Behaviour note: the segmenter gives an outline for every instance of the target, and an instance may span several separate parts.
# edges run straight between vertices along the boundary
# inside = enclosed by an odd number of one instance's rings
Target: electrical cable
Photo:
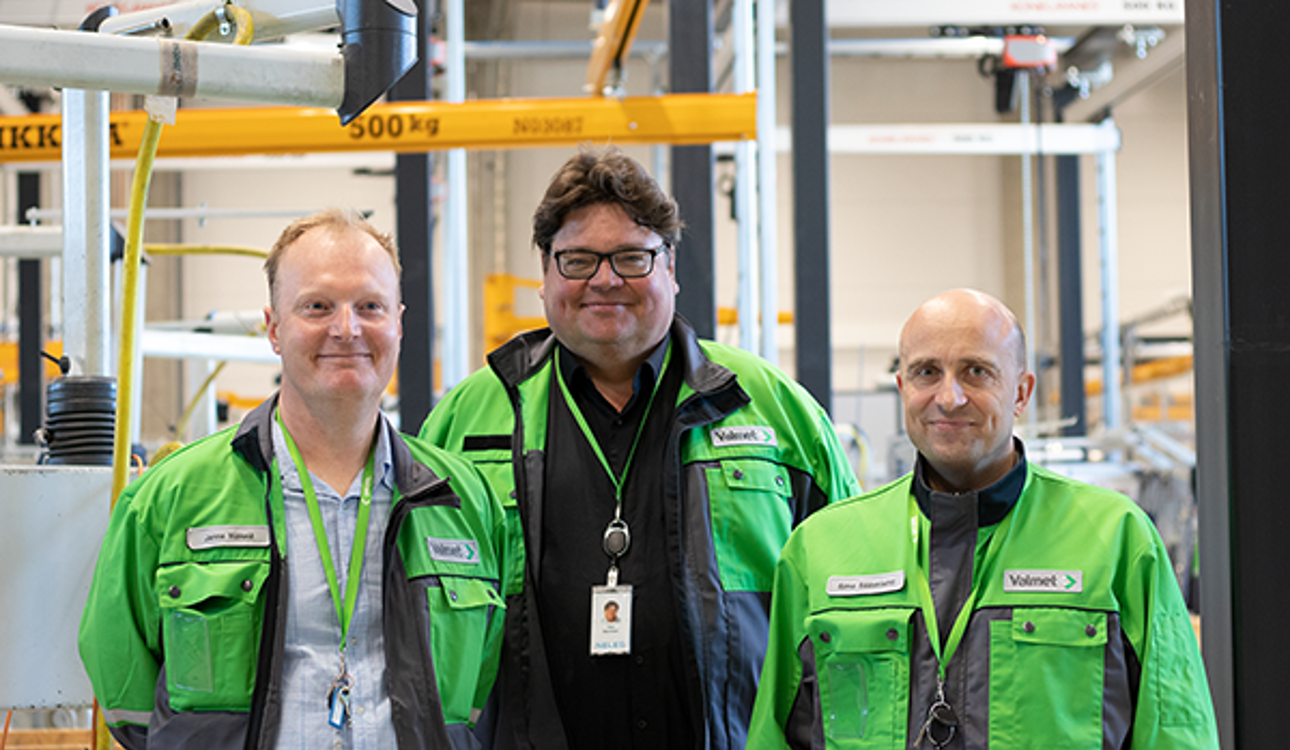
[[[7,740],[11,721],[13,713],[13,709],[9,709],[7,713],[2,734],[0,734],[0,750],[3,750],[7,744]]]

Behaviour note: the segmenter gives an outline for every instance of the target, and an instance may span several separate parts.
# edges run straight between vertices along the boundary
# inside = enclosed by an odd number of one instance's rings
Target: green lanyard
[[[617,505],[621,510],[623,486],[646,422],[649,416],[654,399],[658,392],[663,376],[667,369],[671,354],[670,342],[668,342],[662,368],[655,380],[654,386],[639,424],[620,477],[615,474],[576,402],[570,392],[560,371],[560,353],[555,353],[555,366],[556,376],[566,403],[615,488]],[[620,516],[616,512],[616,520]]]
[[[357,598],[357,593],[364,557],[374,480],[375,454],[375,443],[371,450],[362,475],[360,503],[348,570],[348,575],[343,604],[340,594],[338,580],[316,494],[309,472],[294,441],[282,422],[279,412],[275,410],[275,416],[300,479],[317,545],[341,628],[340,651],[344,651]]]
[[[955,620],[942,650],[935,608],[926,571],[922,561],[920,535],[920,513],[912,494],[909,500],[911,533],[918,557],[918,579],[917,584],[927,633],[938,664],[938,675],[942,684],[946,679],[948,665],[961,642],[978,597],[979,590],[975,575],[970,593]],[[997,549],[997,545],[991,545],[980,565],[981,571],[988,571],[994,556],[992,552]],[[1013,514],[1009,514],[994,532],[993,537],[1003,532],[1010,523]],[[930,565],[930,549],[927,560]]]

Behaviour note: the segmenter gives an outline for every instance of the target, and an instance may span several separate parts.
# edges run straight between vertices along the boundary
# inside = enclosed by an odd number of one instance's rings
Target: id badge
[[[594,656],[620,654],[630,654],[631,647],[632,585],[616,585],[614,586],[592,586],[590,655]]]

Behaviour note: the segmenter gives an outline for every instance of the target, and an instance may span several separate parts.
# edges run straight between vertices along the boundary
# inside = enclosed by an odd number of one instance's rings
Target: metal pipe
[[[63,250],[63,228],[57,227],[0,226],[0,258],[13,258],[34,259],[60,257]],[[5,290],[3,294],[7,304],[1,305],[8,315],[7,294],[7,285],[0,282],[0,288]]]
[[[443,346],[440,372],[444,389],[448,389],[469,375],[469,354],[468,335],[470,329],[467,192],[466,153],[464,149],[451,149],[447,155],[447,188],[445,217],[445,262]],[[465,100],[464,15],[464,0],[449,0],[446,4],[447,44],[446,65],[447,73],[447,103],[457,103]]]
[[[758,0],[756,9],[757,91],[757,158],[760,231],[759,246],[759,267],[761,324],[760,355],[773,364],[778,364],[778,296],[777,162],[775,24],[775,3],[770,0]]]
[[[1034,215],[1031,154],[1022,154],[1023,265],[1025,297],[1025,328],[1032,340],[1026,350],[1026,369],[1038,377],[1035,353],[1039,338],[1037,327],[1034,230],[1033,229]],[[1022,70],[1017,72],[1016,84],[1019,88],[1021,123],[1027,126],[1031,125],[1031,87],[1029,71]],[[1026,421],[1034,424],[1037,398],[1030,398],[1026,408]]]
[[[737,224],[737,283],[738,343],[741,349],[754,353],[758,350],[757,339],[757,278],[759,269],[757,263],[756,143],[746,140],[735,143],[735,182],[733,199]],[[740,94],[755,90],[755,48],[752,0],[735,0],[732,21],[734,92]]]
[[[1121,412],[1121,383],[1119,374],[1120,346],[1120,333],[1118,303],[1118,218],[1116,208],[1116,159],[1114,151],[1109,150],[1097,155],[1097,180],[1102,316],[1103,322],[1102,343],[1103,396],[1104,430],[1118,430],[1124,424]],[[1114,128],[1114,122],[1109,118],[1103,122],[1102,127]]]
[[[830,56],[851,57],[884,57],[933,59],[962,58],[974,59],[986,55],[1002,55],[1004,42],[1001,38],[969,37],[934,39],[911,38],[895,39],[833,39],[828,41],[827,49]],[[590,55],[593,43],[589,41],[471,41],[463,43],[466,59],[494,60],[499,59],[585,59]],[[665,56],[668,51],[666,41],[636,39],[630,52],[632,57]],[[772,16],[766,23],[769,33],[768,54],[782,57],[788,54],[788,44],[774,42],[774,20]],[[1074,37],[1049,37],[1060,54],[1074,46]],[[761,8],[757,6],[758,37],[763,24]]]
[[[478,60],[541,59],[588,59],[593,49],[593,41],[542,41],[521,40],[517,41],[463,41],[463,53],[466,59]],[[660,40],[645,41],[634,40],[629,53],[629,57],[650,59],[663,57],[667,51],[667,43]]]
[[[192,42],[169,39],[145,39],[0,25],[0,80],[13,85],[58,87],[150,95],[179,96],[336,108],[341,104],[345,89],[342,56],[330,52]]]
[[[266,209],[244,208],[215,208],[203,206],[195,207],[150,207],[146,209],[145,216],[148,220],[213,219],[280,218],[297,218],[309,215],[312,209]],[[65,214],[62,209],[33,209],[26,212],[25,219],[30,222],[61,220]],[[111,209],[108,215],[114,219],[126,219],[129,214],[128,209]]]
[[[110,225],[108,215],[110,201],[108,171],[109,102],[107,92],[68,89],[63,92],[63,166],[64,238],[62,295],[64,311],[64,352],[71,359],[75,375],[110,376],[114,374],[110,354],[112,338],[110,321],[109,250]],[[90,35],[78,34],[83,39]]]

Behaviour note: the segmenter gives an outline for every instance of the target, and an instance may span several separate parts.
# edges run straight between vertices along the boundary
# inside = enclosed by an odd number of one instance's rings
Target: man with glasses
[[[526,563],[507,583],[506,631],[493,713],[480,725],[497,748],[743,748],[766,641],[770,584],[781,547],[795,524],[826,503],[853,495],[858,487],[827,416],[807,392],[765,361],[740,350],[703,340],[675,312],[675,256],[682,226],[676,204],[635,161],[612,149],[578,153],[557,172],[534,216],[534,244],[540,249],[544,276],[541,294],[550,328],[521,335],[489,355],[489,365],[453,389],[429,416],[421,435],[476,462],[507,506],[512,551]],[[612,623],[603,615],[611,600],[618,608]]]

